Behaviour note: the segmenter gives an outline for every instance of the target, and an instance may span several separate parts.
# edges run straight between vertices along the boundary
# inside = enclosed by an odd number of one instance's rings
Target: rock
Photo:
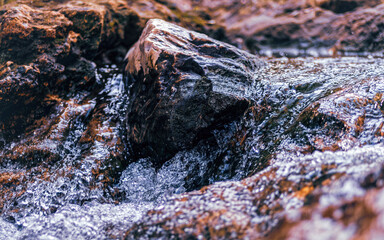
[[[383,103],[383,94],[381,93],[383,85],[370,79],[370,81],[362,82],[351,87],[340,91],[313,103],[304,110],[299,116],[295,125],[291,128],[293,137],[308,144],[306,147],[314,150],[327,151],[345,150],[355,146],[371,144],[375,144],[382,141],[384,136],[382,119],[383,115],[382,108],[384,108]],[[308,138],[302,136],[304,132],[317,132],[313,134]]]
[[[374,52],[383,50],[384,29],[382,25],[384,18],[383,9],[384,11],[384,3],[374,8],[362,9],[347,14],[337,19],[333,24],[334,31],[326,39],[332,37],[337,40],[335,47],[338,50],[342,52]]]
[[[69,202],[80,203],[102,195],[107,196],[110,200],[114,198],[115,193],[111,185],[116,182],[122,167],[128,163],[125,145],[120,135],[124,132],[119,115],[124,115],[122,108],[126,100],[124,94],[116,90],[116,86],[110,85],[116,82],[119,87],[122,80],[122,74],[116,70],[112,70],[116,76],[108,75],[112,81],[105,83],[102,94],[100,89],[96,89],[98,99],[104,99],[96,102],[96,97],[87,91],[80,91],[72,97],[70,91],[66,97],[48,94],[43,100],[45,108],[40,107],[27,112],[33,116],[28,115],[20,116],[11,111],[10,116],[13,121],[8,122],[3,119],[0,123],[1,132],[0,139],[0,166],[7,170],[0,174],[0,178],[4,178],[0,191],[0,206],[4,206],[3,216],[10,219],[20,219],[33,212],[44,211],[50,214]],[[35,201],[36,196],[42,193],[43,190],[47,197],[39,201]],[[23,117],[27,118],[28,126],[24,129],[17,123],[26,121]],[[20,137],[14,137],[15,133],[20,133]],[[9,132],[11,137],[5,134]]]
[[[141,1],[89,1],[85,2],[77,1],[32,1],[18,0],[3,6],[0,15],[1,20],[0,29],[0,84],[1,90],[0,103],[2,119],[6,119],[8,106],[17,109],[25,103],[35,104],[40,103],[46,94],[64,94],[70,88],[82,87],[92,84],[95,76],[95,65],[92,61],[102,64],[122,61],[129,47],[137,41],[148,19],[153,18],[162,18],[174,21],[180,21],[173,11],[161,4],[151,0]],[[187,21],[182,21],[184,25],[193,25],[194,18]],[[20,114],[27,114],[26,109],[20,109]],[[21,130],[29,124],[25,123]]]
[[[95,65],[87,60],[79,56],[76,49],[76,46],[79,35],[69,29],[72,24],[65,16],[57,12],[50,12],[34,9],[25,5],[19,5],[6,10],[2,10],[1,14],[0,35],[1,42],[0,51],[0,86],[1,90],[0,103],[1,108],[0,113],[1,121],[12,128],[16,122],[18,131],[22,130],[37,118],[43,116],[38,113],[46,111],[38,108],[45,108],[43,101],[45,95],[49,93],[59,94],[61,90],[69,87],[69,85],[81,85],[86,83],[94,77]],[[36,110],[36,116],[31,119],[19,118],[19,123],[15,121],[14,116],[23,115],[29,115],[32,108]],[[12,134],[17,136],[20,132]],[[65,64],[66,59],[71,59]],[[9,129],[4,130],[6,134]],[[14,111],[9,111],[10,107]]]
[[[303,234],[309,239],[313,239],[312,232],[316,232],[316,236],[332,236],[336,239],[345,235],[359,237],[361,233],[368,234],[368,229],[378,230],[378,236],[382,236],[381,229],[369,223],[376,223],[376,216],[383,217],[383,203],[377,200],[382,193],[382,169],[384,161],[383,144],[383,105],[382,90],[384,86],[382,70],[378,67],[383,63],[367,59],[352,63],[338,59],[299,60],[295,59],[272,59],[267,61],[268,67],[258,72],[257,96],[245,116],[245,124],[237,127],[243,131],[235,144],[244,149],[243,153],[259,164],[266,160],[268,166],[256,169],[253,175],[241,181],[218,182],[195,191],[173,196],[161,206],[151,211],[139,222],[127,229],[126,239],[171,238],[214,239],[271,239],[298,238]],[[303,77],[297,80],[297,75]]]
[[[0,205],[4,207],[3,214],[11,219],[17,219],[31,211],[44,211],[53,212],[62,204],[61,191],[57,189],[50,192],[43,205],[37,206],[32,192],[37,193],[42,186],[51,186],[58,184],[67,189],[69,185],[81,182],[83,192],[79,195],[79,191],[71,193],[71,201],[76,202],[84,201],[91,192],[104,192],[112,183],[125,159],[124,143],[118,132],[120,122],[114,114],[106,111],[113,108],[109,103],[113,93],[103,97],[103,102],[96,103],[95,95],[101,91],[100,87],[105,87],[104,93],[112,91],[107,85],[96,81],[96,65],[93,61],[102,53],[113,48],[128,35],[123,31],[132,31],[129,37],[135,40],[140,36],[132,33],[140,30],[134,13],[127,5],[121,6],[114,1],[109,4],[105,1],[99,4],[76,1],[52,1],[41,6],[38,1],[26,1],[22,4],[18,2],[2,6],[0,13],[0,154],[0,166],[8,169],[0,175],[5,179],[0,192],[1,198]],[[65,155],[77,148],[82,149],[70,156]],[[112,17],[116,17],[113,24],[109,21]],[[17,166],[11,170],[5,166]],[[79,158],[86,163],[79,164]],[[118,104],[115,97],[114,104]],[[29,204],[22,205],[22,201]],[[64,184],[59,183],[66,179]],[[13,178],[7,176],[18,176]]]
[[[114,62],[118,57],[119,53],[113,49],[122,42],[126,42],[126,47],[138,39],[141,27],[137,16],[126,4],[122,6],[115,2],[104,1],[99,3],[72,1],[62,3],[52,2],[40,6],[39,1],[18,1],[20,2],[3,6],[0,15],[0,90],[0,126],[11,126],[4,129],[2,135],[8,140],[22,134],[28,126],[48,113],[52,102],[44,101],[47,95],[58,95],[62,97],[75,89],[79,91],[94,88],[96,64],[91,62],[108,50]],[[126,50],[122,53],[120,59],[122,60]],[[32,114],[31,109],[36,109]]]
[[[347,0],[340,1],[322,0],[307,0],[299,1],[285,0],[278,3],[267,1],[193,1],[189,0],[177,1],[172,0],[162,1],[147,0],[133,1],[112,1],[108,0],[98,1],[93,0],[85,2],[75,1],[50,1],[52,2],[18,0],[16,4],[24,4],[31,7],[63,13],[73,24],[72,30],[81,35],[78,45],[92,56],[97,54],[99,61],[109,62],[122,59],[126,51],[138,38],[148,19],[157,18],[163,19],[197,31],[203,32],[212,37],[235,45],[255,53],[270,55],[270,48],[280,48],[271,53],[279,56],[284,55],[296,57],[300,55],[329,56],[335,53],[334,51],[356,51],[355,45],[366,47],[372,51],[380,51],[379,39],[373,39],[380,35],[379,18],[380,9],[375,13],[370,12],[370,8],[376,8],[382,2],[378,0],[363,1]],[[361,18],[362,10],[369,19],[376,18],[375,23],[372,28],[365,27],[364,35],[355,36],[347,29],[354,28],[350,23],[358,21],[361,25],[370,23]],[[87,18],[87,23],[79,20]],[[360,27],[358,31],[362,31]]]
[[[351,151],[334,153],[328,152],[306,157],[290,155],[282,155],[277,157],[277,162],[263,171],[239,182],[221,182],[205,187],[200,190],[173,196],[163,205],[151,211],[139,222],[131,227],[125,235],[125,239],[149,239],[153,238],[164,239],[243,239],[247,238],[252,239],[296,239],[303,234],[308,239],[314,239],[311,233],[316,232],[316,236],[320,235],[343,236],[358,236],[362,231],[369,233],[360,223],[364,221],[365,226],[375,230],[375,225],[370,225],[371,221],[375,222],[376,216],[383,216],[383,203],[369,197],[373,193],[375,199],[381,199],[383,190],[379,183],[379,189],[374,188],[383,176],[374,168],[381,168],[384,155],[380,149],[368,146],[364,148]],[[357,226],[350,230],[347,226]],[[358,180],[363,177],[368,180]]]
[[[373,7],[382,3],[382,1],[378,0],[367,0],[363,1],[351,0],[341,0],[337,1],[333,0],[314,0],[315,4],[325,9],[331,10],[332,11],[336,13],[343,13],[355,10],[356,8],[364,6],[365,7]]]
[[[170,157],[178,151],[191,147],[201,139],[209,136],[211,130],[219,127],[240,117],[248,106],[252,93],[248,90],[256,84],[254,76],[257,74],[257,70],[263,63],[252,55],[198,33],[187,30],[161,20],[150,20],[139,40],[127,54],[127,65],[125,69],[128,76],[128,84],[130,88],[130,104],[127,117],[128,133],[133,144],[134,152],[144,156],[152,156],[162,161]]]
[[[224,40],[255,53],[270,55],[270,49],[273,55],[279,56],[284,55],[295,57],[302,55],[323,56],[332,56],[335,50],[346,51],[357,51],[368,50],[373,52],[381,50],[380,39],[382,31],[380,27],[381,11],[380,5],[383,1],[377,0],[362,1],[350,0],[337,1],[331,0],[309,0],[297,1],[287,0],[278,2],[245,0],[241,1],[180,1],[168,0],[168,5],[178,9],[184,13],[200,10],[205,12],[210,23],[223,30]],[[296,49],[298,52],[292,52],[291,48]]]
[[[346,197],[342,200],[336,201],[326,201],[339,195],[345,195],[345,187],[340,184],[336,184],[332,187],[328,186],[317,190],[310,194],[308,203],[299,210],[294,211],[283,218],[276,228],[265,239],[277,239],[288,236],[292,239],[300,238],[309,239],[313,239],[314,234],[319,237],[326,238],[338,239],[347,237],[349,239],[365,239],[382,238],[384,234],[384,230],[379,220],[384,216],[382,199],[384,192],[382,184],[383,178],[382,164],[375,170],[365,176],[356,184],[353,180],[345,181],[340,181],[345,185],[353,186],[356,193]]]
[[[104,67],[97,68],[95,62],[101,66],[112,63],[116,65],[123,60],[128,48],[137,41],[148,18],[167,18],[178,22],[176,15],[165,6],[152,0],[142,1],[105,0],[101,1],[41,1],[17,0],[0,7],[0,20],[0,166],[8,169],[0,174],[7,181],[0,190],[0,205],[4,207],[3,215],[17,220],[29,212],[41,211],[53,212],[64,203],[62,199],[62,189],[47,187],[59,185],[63,188],[74,189],[72,193],[66,193],[68,203],[89,201],[91,195],[106,196],[110,199],[117,199],[112,184],[116,183],[122,168],[132,161],[128,156],[126,149],[125,132],[120,121],[125,114],[125,96],[120,86],[121,76],[116,67],[106,67],[112,73],[101,73]],[[49,197],[42,201],[35,201],[33,192],[38,192],[43,188],[49,189]],[[9,170],[6,166],[18,166]],[[8,180],[9,176],[18,176]]]
[[[185,4],[178,1],[170,1],[176,6],[186,12],[196,9],[200,9],[206,12],[210,19],[211,23],[222,27],[225,37],[233,44],[256,53],[263,47],[297,47],[308,46],[312,47],[321,43],[322,29],[336,17],[336,14],[316,6],[315,1],[279,1],[279,3],[268,1],[258,1],[247,0],[243,1],[189,1]],[[331,46],[334,43],[324,43]]]
[[[256,57],[197,33],[157,20],[150,21],[142,38],[130,53],[127,67],[131,101],[129,106],[120,69],[103,64],[116,64],[123,59],[129,47],[136,43],[149,18],[160,18],[263,54],[263,47],[296,47],[293,56],[308,54],[310,48],[325,47],[325,55],[337,51],[382,51],[382,5],[377,1],[284,0],[280,1],[138,0],[53,0],[0,1],[0,201],[1,217],[12,226],[13,231],[0,230],[0,236],[15,237],[45,236],[55,238],[119,238],[123,228],[127,238],[206,238],[217,239],[262,238],[269,239],[311,237],[332,238],[382,238],[383,198],[383,82],[382,60],[358,58],[312,59],[267,59],[267,68]],[[132,226],[139,216],[135,208],[145,204],[145,210],[159,203],[163,205],[147,213],[143,219]],[[180,149],[183,150],[160,168],[148,158],[133,162],[142,156],[152,156],[161,163]],[[133,143],[135,156],[129,156],[127,135]],[[176,195],[163,202],[165,195],[198,189],[205,186],[199,190]],[[96,209],[103,205],[109,217],[98,211],[89,211],[86,206]],[[113,205],[119,202],[131,202],[127,205]]]

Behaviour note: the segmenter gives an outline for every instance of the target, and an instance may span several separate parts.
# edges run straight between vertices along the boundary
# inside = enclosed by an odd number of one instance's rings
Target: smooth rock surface
[[[134,153],[146,156],[152,156],[162,161],[170,157],[178,151],[191,147],[201,139],[209,136],[210,131],[240,117],[248,107],[252,96],[252,87],[256,85],[255,78],[258,69],[264,64],[257,57],[215,40],[205,35],[187,30],[161,20],[150,20],[138,42],[131,48],[126,57],[128,62],[125,70],[127,74],[130,98],[130,103],[127,116],[128,134],[133,143]]]

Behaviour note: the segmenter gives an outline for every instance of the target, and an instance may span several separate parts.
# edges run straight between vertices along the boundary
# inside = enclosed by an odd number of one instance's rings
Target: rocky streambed
[[[21,1],[0,1],[0,239],[379,239],[384,235],[383,204],[384,71],[382,54],[383,22],[381,1],[154,1],[150,0],[56,1]]]

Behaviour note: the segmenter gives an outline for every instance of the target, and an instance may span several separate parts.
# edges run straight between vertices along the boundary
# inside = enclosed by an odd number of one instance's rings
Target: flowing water
[[[147,157],[134,162],[125,133],[125,109],[128,100],[123,76],[117,66],[99,67],[95,89],[69,93],[66,97],[49,96],[56,103],[49,118],[55,119],[35,129],[35,133],[9,142],[4,139],[0,150],[3,199],[2,218],[0,222],[0,239],[92,239],[121,238],[130,227],[144,217],[150,209],[175,209],[172,199],[179,194],[195,190],[210,184],[224,188],[233,181],[260,179],[253,186],[253,191],[262,192],[268,188],[277,189],[259,197],[257,205],[253,200],[246,204],[252,207],[262,206],[261,202],[271,208],[279,202],[283,210],[278,215],[294,218],[293,210],[303,207],[304,199],[280,190],[284,181],[300,184],[315,182],[327,176],[342,176],[341,180],[329,185],[321,199],[321,204],[328,205],[365,194],[360,185],[362,179],[376,169],[380,169],[384,160],[383,140],[384,106],[384,80],[383,59],[370,57],[344,57],[340,58],[265,58],[266,66],[257,73],[257,82],[254,89],[249,90],[254,100],[252,107],[246,112],[242,119],[217,129],[210,138],[201,142],[192,149],[180,152],[160,167]],[[248,213],[254,222],[266,222],[265,229],[271,229],[276,223],[277,215]],[[34,162],[14,161],[13,154],[18,149],[35,149]],[[319,220],[319,226],[328,224]],[[196,201],[207,201],[197,197]]]

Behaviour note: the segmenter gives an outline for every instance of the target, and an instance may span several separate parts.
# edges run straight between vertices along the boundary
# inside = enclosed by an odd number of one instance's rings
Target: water
[[[338,221],[331,220],[323,216],[322,210],[335,205],[343,206],[346,202],[365,195],[367,191],[362,184],[367,175],[380,169],[383,165],[384,157],[383,144],[373,146],[358,147],[345,151],[335,152],[316,152],[312,155],[302,156],[291,154],[280,154],[276,157],[276,161],[262,171],[242,181],[229,181],[216,183],[202,190],[186,194],[172,196],[163,206],[158,207],[148,216],[144,216],[143,220],[131,231],[129,237],[138,239],[155,238],[167,239],[176,236],[184,238],[189,234],[206,238],[211,237],[238,239],[244,237],[254,238],[265,237],[265,233],[273,231],[280,232],[278,225],[281,220],[286,218],[293,222],[301,220],[303,215],[305,220],[313,212],[313,222],[303,221],[303,225],[298,226],[307,232],[305,239],[318,239],[310,232],[317,231],[321,232],[328,228],[330,223],[340,225]],[[316,205],[311,207],[307,212],[301,213],[301,209],[308,205],[306,196],[310,194],[312,190],[321,193],[319,200],[312,200]],[[335,239],[345,235],[352,236],[355,231],[348,232],[343,225],[327,233]],[[300,237],[300,233],[294,232],[296,238]],[[378,209],[382,209],[382,204],[378,204]],[[210,220],[216,224],[210,225]],[[288,235],[282,235],[285,239]],[[270,239],[277,239],[272,236]]]
[[[215,131],[212,137],[200,143],[192,149],[179,152],[162,166],[157,166],[148,158],[132,161],[129,144],[125,136],[125,108],[128,101],[122,75],[116,66],[106,66],[98,69],[96,87],[91,90],[80,90],[67,96],[49,96],[55,104],[49,118],[36,127],[32,133],[10,142],[3,140],[4,147],[0,150],[1,166],[0,173],[2,205],[2,219],[0,223],[0,239],[106,239],[121,238],[132,226],[138,229],[146,224],[151,224],[153,214],[147,214],[148,210],[162,211],[159,219],[171,218],[176,227],[183,222],[173,215],[177,209],[187,220],[204,213],[225,210],[229,220],[236,216],[239,225],[259,226],[260,236],[274,228],[279,220],[286,216],[293,219],[299,214],[295,210],[305,206],[306,189],[310,192],[320,188],[323,193],[319,202],[326,206],[364,195],[366,191],[361,185],[364,178],[375,169],[381,168],[384,157],[382,138],[383,104],[380,93],[384,92],[383,60],[378,58],[344,57],[340,58],[287,58],[263,59],[268,63],[256,76],[258,83],[250,92],[254,100],[253,107],[248,110],[241,120],[227,125]],[[211,184],[205,192],[186,193]],[[231,229],[229,225],[219,221],[218,227]],[[325,227],[330,223],[319,218],[320,226]],[[323,184],[326,179],[332,179],[333,184]],[[187,201],[175,201],[185,196]],[[192,212],[191,206],[197,207]]]
[[[52,114],[53,120],[39,126],[31,135],[27,135],[21,140],[6,144],[2,152],[2,176],[10,176],[9,181],[4,180],[8,186],[3,186],[4,202],[2,213],[5,220],[14,224],[20,232],[18,238],[42,235],[41,231],[51,227],[40,227],[46,225],[58,228],[57,224],[71,224],[69,220],[72,216],[74,222],[78,222],[77,218],[85,212],[100,211],[88,216],[104,214],[111,217],[113,205],[100,205],[104,203],[115,203],[113,183],[118,180],[110,179],[120,172],[120,168],[128,154],[121,150],[125,147],[121,139],[123,128],[120,118],[124,113],[125,99],[122,75],[116,66],[110,66],[106,68],[100,68],[96,82],[100,90],[96,92],[80,91],[63,97],[49,96],[57,103]],[[44,239],[49,239],[49,236],[61,238],[83,236],[85,240],[99,235],[103,225],[92,225],[97,221],[90,221],[89,234],[86,226],[74,225],[81,233],[76,233],[69,227],[53,234],[54,230],[49,230]],[[141,207],[129,205],[124,218],[114,220],[119,222],[131,220],[140,215],[140,209],[146,209],[150,204]],[[20,149],[25,152],[19,157],[27,160],[14,163],[12,157],[14,152]],[[51,216],[56,216],[65,222],[61,222]],[[100,207],[91,206],[88,204],[99,204]],[[87,210],[80,206],[90,206]],[[28,161],[33,158],[33,165]],[[12,192],[6,192],[8,187]],[[88,217],[84,215],[85,223]]]

